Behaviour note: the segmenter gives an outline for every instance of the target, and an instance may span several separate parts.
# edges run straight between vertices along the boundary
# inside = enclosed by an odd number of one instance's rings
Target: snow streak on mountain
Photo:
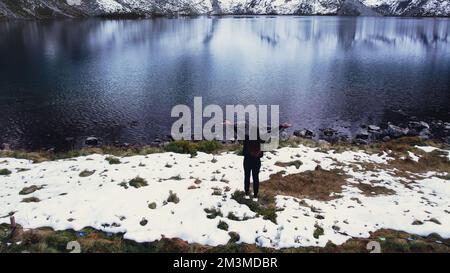
[[[47,18],[70,17],[106,16],[141,17],[185,15],[238,15],[242,14],[291,15],[341,15],[374,16],[450,16],[450,0],[326,0],[0,0],[0,18]]]

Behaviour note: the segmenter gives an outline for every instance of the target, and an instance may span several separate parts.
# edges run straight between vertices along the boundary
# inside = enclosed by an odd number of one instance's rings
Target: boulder
[[[229,242],[230,243],[235,243],[239,241],[240,239],[240,235],[237,233],[232,231],[228,233],[230,237]]]
[[[411,121],[408,123],[408,127],[411,129],[414,129],[420,132],[420,131],[425,129],[429,129],[430,127],[427,122],[421,121],[419,122],[415,121]]]
[[[98,138],[94,137],[88,137],[87,139],[86,137],[85,144],[87,145],[94,146],[98,145],[99,141]]]
[[[437,120],[434,120],[430,122],[430,127],[434,129],[438,129],[438,130],[446,128],[445,127],[445,123],[441,121]]]
[[[306,129],[302,129],[304,130],[298,130],[294,131],[294,135],[298,137],[308,138],[309,139],[314,137],[315,135],[313,131]]]
[[[388,124],[388,126],[386,130],[387,135],[388,135],[392,138],[396,138],[404,136],[408,134],[409,130],[410,129],[400,127],[392,124]]]
[[[364,130],[360,130],[356,135],[356,139],[368,140],[370,135],[368,132],[369,131]]]
[[[33,186],[25,187],[19,192],[19,195],[25,195],[30,194],[34,192],[43,188],[45,186],[41,186],[31,185]]]
[[[415,129],[409,129],[408,131],[408,135],[411,136],[418,136],[420,132]]]
[[[369,144],[369,141],[365,139],[362,139],[358,138],[354,140],[354,144],[361,145],[365,145]]]
[[[450,123],[446,122],[444,125],[444,129],[446,130],[450,130]]]
[[[430,138],[431,134],[430,130],[428,129],[424,129],[419,133],[419,137],[423,140],[428,140]]]
[[[381,129],[379,126],[373,125],[368,125],[368,130],[372,132],[379,132]]]
[[[161,139],[157,138],[153,140],[150,145],[153,146],[154,146],[158,147],[163,145],[163,141]]]

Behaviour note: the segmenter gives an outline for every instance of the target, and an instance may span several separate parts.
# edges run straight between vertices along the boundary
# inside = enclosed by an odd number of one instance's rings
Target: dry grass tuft
[[[393,190],[382,186],[373,186],[369,184],[361,183],[360,183],[355,186],[366,196],[385,195],[393,195],[397,193]]]
[[[295,166],[297,170],[298,169],[300,168],[300,167],[303,163],[299,160],[294,160],[296,161],[284,162],[276,162],[274,165],[281,167],[285,167],[286,169],[286,167]]]
[[[285,195],[300,198],[307,198],[325,201],[331,200],[336,198],[339,196],[331,196],[332,193],[338,194],[342,192],[342,187],[346,182],[347,176],[342,173],[341,170],[336,169],[328,171],[318,168],[317,170],[311,171],[307,171],[296,174],[285,175],[284,177],[279,173],[272,175],[269,180],[263,182],[263,191],[275,195]]]

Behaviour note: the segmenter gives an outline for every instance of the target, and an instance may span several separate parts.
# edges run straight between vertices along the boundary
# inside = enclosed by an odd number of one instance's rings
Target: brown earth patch
[[[359,164],[351,164],[350,167],[355,171],[369,171],[376,172],[380,170],[386,171],[396,177],[402,177],[413,180],[424,178],[419,175],[431,171],[445,173],[448,175],[439,175],[439,178],[448,179],[450,172],[450,161],[447,152],[437,150],[427,153],[419,150],[415,150],[412,152],[420,158],[417,162],[408,157],[408,155],[395,153],[388,155],[394,158],[393,160],[389,160],[387,164],[367,162]]]
[[[361,183],[359,183],[355,186],[366,196],[385,195],[393,195],[397,193],[393,190],[382,186],[373,186],[369,184]]]
[[[40,202],[41,200],[39,198],[35,197],[30,197],[26,198],[23,198],[21,202],[27,203]]]
[[[270,179],[264,182],[263,187],[263,191],[275,195],[285,195],[300,198],[309,198],[317,200],[326,201],[337,198],[339,196],[330,196],[331,193],[342,193],[342,186],[346,184],[346,179],[348,178],[341,170],[335,169],[329,171],[317,168],[313,171],[307,171],[296,174],[292,174],[284,176],[280,173],[275,174],[270,176]]]
[[[407,172],[414,173],[424,173],[430,171],[443,172],[450,173],[450,161],[448,158],[448,153],[440,150],[436,150],[428,153],[421,153],[418,162],[415,161],[409,158],[402,159],[398,158],[394,160],[389,161],[389,166],[395,168],[403,173]],[[419,154],[417,151],[415,155]]]

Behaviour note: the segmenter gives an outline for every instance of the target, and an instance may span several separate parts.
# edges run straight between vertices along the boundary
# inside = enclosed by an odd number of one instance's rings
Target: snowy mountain
[[[218,14],[285,14],[308,15],[358,15],[375,16],[380,15],[403,16],[450,16],[450,0],[327,0],[0,0],[0,18],[46,18],[69,17],[107,16],[141,17],[158,16]]]

